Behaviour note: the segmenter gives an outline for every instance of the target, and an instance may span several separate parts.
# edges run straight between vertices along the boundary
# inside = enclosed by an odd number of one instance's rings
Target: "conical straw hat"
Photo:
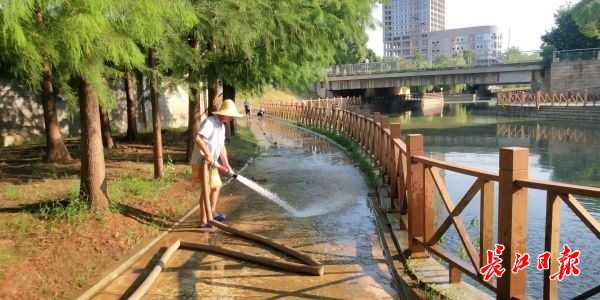
[[[224,115],[222,116],[241,117],[245,115],[239,113],[236,108],[234,103],[231,99],[227,99],[225,100],[224,100],[219,109],[219,110],[214,112],[213,114]]]

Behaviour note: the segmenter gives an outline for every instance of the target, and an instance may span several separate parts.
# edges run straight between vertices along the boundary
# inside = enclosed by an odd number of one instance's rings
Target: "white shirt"
[[[205,119],[201,124],[198,133],[206,144],[210,153],[214,160],[217,160],[219,157],[220,151],[224,144],[225,140],[225,127],[224,123],[220,123],[217,116],[210,116]],[[191,164],[199,164],[204,158],[204,152],[203,154],[195,143],[194,149],[190,161]]]

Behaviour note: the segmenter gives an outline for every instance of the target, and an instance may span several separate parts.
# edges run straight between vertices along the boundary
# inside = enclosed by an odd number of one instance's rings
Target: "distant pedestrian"
[[[262,117],[263,117],[266,112],[266,111],[263,105],[261,104],[259,109],[257,113],[257,116]]]
[[[249,116],[250,114],[250,108],[251,106],[249,101],[247,100],[249,99],[245,99],[244,103],[244,107],[246,115]]]
[[[234,117],[242,117],[235,107],[235,103],[232,100],[228,99],[223,101],[218,111],[214,112],[212,116],[208,117],[201,123],[200,128],[194,139],[195,145],[190,162],[192,169],[193,185],[204,183],[204,178],[208,178],[209,186],[209,191],[206,191],[204,186],[202,186],[199,202],[200,210],[200,219],[201,223],[200,228],[210,228],[213,226],[208,223],[208,218],[205,207],[205,195],[209,192],[210,207],[214,219],[221,222],[225,220],[225,215],[216,212],[216,207],[219,194],[222,183],[217,170],[214,165],[215,161],[220,158],[222,165],[231,170],[225,145],[225,123],[232,121]]]

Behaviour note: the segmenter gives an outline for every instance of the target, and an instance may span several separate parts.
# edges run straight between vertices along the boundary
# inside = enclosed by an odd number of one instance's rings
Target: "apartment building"
[[[497,26],[479,26],[445,30],[445,0],[391,0],[388,4],[383,6],[383,26],[384,56],[391,56],[407,58],[412,58],[418,53],[425,59],[432,60],[441,55],[450,56],[458,52],[471,49],[478,53],[480,59],[494,59],[499,56],[503,48],[503,34]]]
[[[503,50],[503,36],[499,26],[477,26],[475,27],[470,27],[436,31],[430,32],[431,51],[430,58],[434,59],[440,55],[451,56],[459,52],[469,49],[473,50],[478,53],[479,59],[497,59]]]
[[[426,58],[431,54],[431,49],[430,32],[444,30],[445,28],[445,0],[391,0],[388,4],[383,6],[382,12],[383,14],[384,50],[384,56],[393,56],[409,58],[414,56],[418,52]]]

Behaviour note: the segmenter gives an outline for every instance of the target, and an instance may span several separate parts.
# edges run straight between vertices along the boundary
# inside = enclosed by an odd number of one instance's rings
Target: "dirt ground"
[[[36,145],[0,148],[0,299],[70,299],[76,297],[122,261],[133,254],[164,229],[169,227],[197,204],[198,190],[192,190],[190,185],[191,173],[185,159],[185,146],[186,134],[184,130],[163,131],[166,179],[162,181],[153,180],[152,147],[150,134],[141,134],[140,142],[130,144],[116,138],[118,148],[105,152],[106,173],[109,183],[110,210],[102,213],[92,213],[82,208],[75,199],[79,185],[78,140],[68,140],[67,144],[74,161],[62,164],[48,164],[41,162],[45,145]],[[237,169],[247,160],[247,152],[237,155],[232,148],[229,152],[231,164]]]

